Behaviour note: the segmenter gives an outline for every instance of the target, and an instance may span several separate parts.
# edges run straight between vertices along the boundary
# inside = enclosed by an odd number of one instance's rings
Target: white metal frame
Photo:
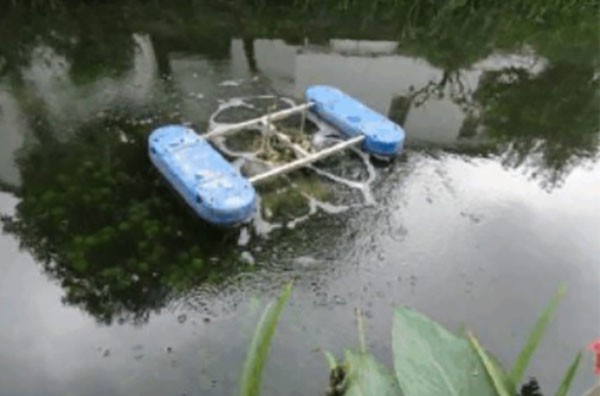
[[[237,123],[216,128],[202,135],[205,139],[212,139],[258,125],[265,127],[268,133],[276,137],[282,142],[290,147],[298,158],[294,161],[279,166],[254,176],[249,179],[251,183],[256,184],[270,178],[284,174],[305,166],[357,144],[364,140],[364,135],[356,136],[314,153],[310,153],[298,145],[292,142],[290,138],[276,129],[272,122],[298,113],[302,113],[302,130],[304,126],[307,111],[314,103],[307,103],[276,112],[269,113],[261,117]]]

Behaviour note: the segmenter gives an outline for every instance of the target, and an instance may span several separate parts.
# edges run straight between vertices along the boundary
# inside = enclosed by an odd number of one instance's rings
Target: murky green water
[[[4,216],[0,245],[0,395],[235,395],[246,348],[261,308],[291,278],[296,288],[275,339],[264,383],[264,395],[320,395],[327,384],[326,365],[319,348],[338,353],[357,344],[354,307],[365,311],[369,346],[376,355],[389,361],[391,315],[394,304],[409,304],[453,329],[465,321],[506,366],[510,366],[535,318],[561,281],[570,288],[529,371],[550,395],[573,355],[600,334],[600,194],[598,62],[597,26],[593,13],[544,13],[523,19],[499,10],[472,11],[469,16],[445,14],[434,25],[373,14],[365,17],[352,10],[324,10],[309,18],[299,12],[278,8],[204,7],[182,3],[168,7],[99,5],[49,11],[6,10],[0,24],[0,213]],[[182,121],[203,132],[218,109],[241,99],[257,102],[264,95],[300,101],[305,88],[313,83],[335,85],[405,126],[408,140],[404,154],[390,164],[372,163],[355,152],[334,158],[262,188],[262,218],[236,231],[215,229],[194,218],[152,168],[146,154],[146,135],[157,125]],[[582,392],[593,382],[592,359],[588,353],[576,380],[574,395]],[[244,119],[255,113],[240,106],[226,109],[216,120]]]

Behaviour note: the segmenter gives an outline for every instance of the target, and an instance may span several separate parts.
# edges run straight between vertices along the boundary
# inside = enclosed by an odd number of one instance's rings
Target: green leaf
[[[364,323],[361,311],[360,312],[360,309],[356,311],[357,317],[357,323],[359,336],[360,348],[361,353],[365,354],[366,352],[366,339],[365,334]]]
[[[530,361],[537,347],[543,336],[551,318],[556,310],[560,301],[560,300],[566,291],[565,285],[561,285],[556,294],[549,303],[538,319],[524,346],[516,360],[510,375],[512,383],[519,384]]]
[[[562,380],[558,390],[555,396],[567,396],[570,387],[573,379],[576,373],[582,357],[581,351],[576,356],[574,360],[569,367]]]
[[[463,322],[461,322],[458,327],[455,334],[459,337],[461,338],[465,338],[467,335],[467,328],[465,323]]]
[[[393,333],[392,334],[394,361],[397,380],[405,396],[436,396],[440,395],[451,396],[473,395],[484,396],[497,396],[481,362],[467,340],[454,335],[430,319],[408,308],[397,308],[394,313]]]
[[[333,354],[327,351],[323,351],[326,360],[327,360],[330,371],[331,370],[335,369],[337,366],[337,361]]]
[[[510,396],[514,395],[514,391],[508,383],[508,380],[506,375],[496,362],[492,360],[481,346],[476,338],[469,331],[468,338],[473,348],[477,354],[485,368],[487,373],[492,381],[494,387],[498,396]]]
[[[512,382],[509,375],[500,362],[493,354],[488,351],[485,351],[487,356],[491,363],[495,368],[496,371],[503,374],[502,378],[505,384],[507,389],[511,392],[511,396],[517,393],[516,389],[516,385]]]
[[[279,317],[285,305],[291,294],[292,284],[288,283],[282,292],[276,303],[270,302],[265,309],[258,323],[245,360],[243,369],[240,396],[259,396],[261,386],[262,374],[268,355],[270,344],[276,328]]]
[[[350,351],[345,352],[347,372],[346,378],[347,386],[344,396],[397,396],[402,395],[397,383],[393,377],[383,365],[376,361],[372,355],[364,353],[354,353]]]

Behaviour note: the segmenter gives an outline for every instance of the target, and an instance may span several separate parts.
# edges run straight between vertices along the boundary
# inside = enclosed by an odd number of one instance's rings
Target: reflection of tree
[[[29,63],[32,49],[38,46],[49,46],[60,55],[64,56],[70,63],[70,73],[75,80],[85,82],[103,75],[118,74],[130,67],[134,50],[131,27],[126,23],[126,17],[120,9],[106,7],[102,12],[90,7],[59,8],[50,12],[38,12],[17,6],[14,10],[2,16],[0,27],[0,74],[3,70],[18,73],[21,67]]]
[[[406,107],[443,94],[463,106],[476,107],[480,119],[468,118],[471,126],[480,121],[489,136],[502,143],[510,143],[506,163],[515,166],[536,159],[535,168],[547,172],[550,185],[558,182],[577,161],[597,155],[598,80],[593,80],[594,48],[597,26],[594,13],[589,24],[577,24],[579,13],[567,20],[561,11],[552,29],[544,29],[532,18],[514,18],[514,10],[471,2],[397,2],[394,10],[380,2],[358,2],[343,12],[333,3],[306,2],[306,12],[290,7],[288,2],[266,0],[259,3],[279,3],[280,8],[264,7],[259,13],[253,1],[219,1],[224,10],[210,10],[201,2],[177,1],[164,8],[157,2],[119,4],[96,3],[70,9],[63,7],[48,13],[32,13],[17,8],[0,16],[0,73],[11,72],[16,76],[29,62],[32,48],[45,44],[69,60],[76,81],[87,81],[129,68],[133,52],[132,32],[148,32],[152,37],[161,74],[169,74],[169,53],[176,51],[222,57],[227,55],[232,34],[247,38],[244,43],[250,67],[255,67],[251,37],[279,37],[296,41],[305,35],[315,42],[332,36],[386,39],[401,38],[400,51],[420,57],[446,71],[441,79],[395,100],[391,109],[401,121],[406,115]],[[104,323],[117,319],[145,320],[151,310],[162,308],[171,293],[199,282],[216,281],[235,269],[231,264],[219,267],[204,260],[211,250],[225,250],[227,234],[210,229],[173,200],[174,195],[158,182],[145,154],[145,132],[130,122],[105,118],[89,121],[67,142],[57,142],[37,118],[32,124],[40,144],[22,152],[19,164],[23,183],[20,202],[14,217],[3,219],[4,229],[18,236],[24,246],[64,285],[66,302],[80,306]],[[487,73],[471,102],[471,93],[461,85],[461,71],[489,54],[496,46],[511,50],[520,48],[523,42],[529,42],[550,60],[550,67],[537,76],[513,69]],[[284,205],[285,214],[301,199],[291,200],[288,195],[277,202],[264,200],[268,206]],[[362,13],[357,7],[374,7],[380,3],[380,9]],[[566,52],[565,43],[580,43]],[[475,129],[464,128],[463,138]]]
[[[0,76],[9,72],[17,76],[23,67],[29,64],[32,50],[39,46],[46,46],[65,58],[69,64],[71,77],[77,82],[86,83],[105,76],[115,76],[129,69],[132,65],[134,46],[133,34],[142,32],[150,35],[157,51],[159,68],[162,74],[168,74],[167,52],[180,52],[201,53],[207,56],[221,58],[228,55],[232,27],[222,21],[229,19],[221,11],[210,9],[214,4],[201,2],[173,1],[168,4],[133,2],[122,4],[118,2],[93,2],[72,7],[60,0],[53,9],[22,6],[8,7],[5,13],[0,12]]]
[[[160,309],[166,302],[169,295],[198,283],[217,281],[234,269],[234,264],[207,263],[206,257],[212,251],[222,251],[228,247],[228,234],[209,227],[176,201],[173,193],[160,182],[147,159],[145,136],[146,131],[124,120],[93,120],[83,127],[66,143],[48,140],[21,153],[18,163],[22,178],[21,200],[13,217],[3,218],[5,231],[16,234],[24,247],[42,262],[47,272],[58,279],[66,291],[65,302],[82,307],[101,322],[109,323],[114,319],[144,321],[152,310]]]
[[[598,109],[600,105],[599,86],[598,79],[594,79],[594,68],[590,65],[554,63],[538,75],[531,75],[525,70],[511,68],[485,74],[475,94],[475,99],[481,106],[482,122],[487,134],[500,142],[509,142],[509,147],[505,155],[505,163],[511,166],[525,165],[534,167],[533,173],[545,174],[544,184],[552,186],[560,182],[572,167],[583,159],[596,157],[598,150]]]
[[[417,107],[432,98],[445,95],[464,110],[465,118],[459,134],[460,138],[471,138],[483,131],[483,137],[500,151],[507,166],[526,166],[531,168],[532,175],[539,176],[546,187],[556,186],[578,162],[597,155],[599,125],[597,113],[600,102],[598,94],[599,81],[595,73],[598,63],[598,25],[594,12],[598,7],[584,4],[563,9],[561,4],[553,4],[542,10],[533,7],[526,12],[536,17],[539,22],[533,23],[528,19],[515,18],[508,2],[506,7],[484,7],[460,20],[461,11],[443,12],[436,16],[433,30],[422,29],[423,25],[410,25],[407,36],[399,45],[404,50],[426,58],[429,62],[443,69],[444,73],[440,81],[433,81],[395,98],[390,109],[390,116],[400,121],[404,120],[412,106]],[[461,83],[461,71],[488,55],[495,46],[513,53],[522,50],[525,43],[537,55],[546,59],[550,65],[539,74],[535,75],[524,69],[509,68],[484,74],[476,91],[472,92]],[[542,21],[547,28],[539,28]]]
[[[429,63],[446,71],[448,77],[453,76],[459,69],[467,68],[478,60],[483,58],[491,53],[494,47],[490,45],[496,38],[500,21],[495,19],[499,16],[499,11],[492,6],[476,12],[468,7],[443,6],[434,13],[426,13],[412,23],[408,23],[403,32],[404,39],[400,41],[400,47],[405,51],[426,58]],[[440,4],[449,4],[454,2],[440,2]]]
[[[1,179],[0,180],[0,192],[5,192],[10,193],[17,194],[19,190],[18,186],[12,184]]]
[[[471,99],[472,92],[462,81],[460,71],[449,71],[445,70],[440,81],[436,81],[432,80],[423,86],[415,90],[411,85],[408,94],[395,96],[392,100],[388,114],[390,118],[401,125],[405,122],[411,107],[417,108],[423,105],[432,98],[442,99],[447,97],[454,103],[460,107],[465,113],[470,114],[473,110]]]

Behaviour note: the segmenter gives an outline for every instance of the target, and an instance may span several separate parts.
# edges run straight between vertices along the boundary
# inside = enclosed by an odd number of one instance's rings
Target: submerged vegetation
[[[498,360],[481,346],[477,338],[470,332],[455,335],[424,315],[405,307],[395,308],[392,333],[392,346],[394,366],[394,374],[367,351],[361,314],[358,312],[358,328],[361,344],[359,351],[346,350],[344,361],[337,361],[332,354],[324,352],[330,368],[330,381],[327,396],[436,396],[443,395],[512,396],[516,394],[528,365],[565,291],[562,286],[540,316],[510,372],[505,372]],[[291,285],[287,285],[275,305],[271,303],[265,310],[257,326],[245,363],[240,396],[259,396],[261,381],[270,343],[281,312],[291,293]],[[582,357],[580,351],[567,369],[555,396],[567,396]],[[534,378],[520,386],[519,396],[541,396],[539,385]]]

